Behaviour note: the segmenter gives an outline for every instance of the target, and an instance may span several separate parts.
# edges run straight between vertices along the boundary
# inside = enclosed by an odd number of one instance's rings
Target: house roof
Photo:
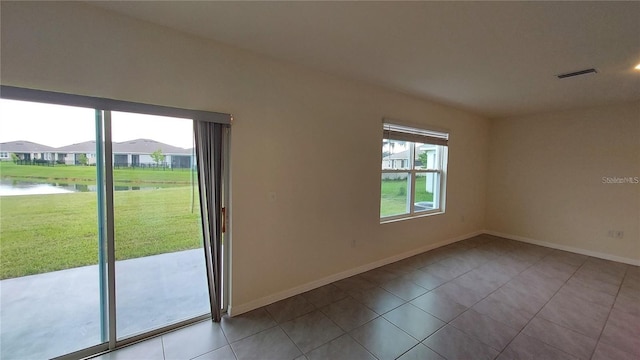
[[[95,152],[96,148],[96,142],[94,141],[85,141],[87,142],[83,142],[65,146],[57,148],[55,151],[60,152],[71,152],[90,153]]]
[[[1,143],[0,144],[0,151],[21,153],[38,152],[82,153],[94,153],[96,149],[96,141],[87,141],[64,146],[56,148],[49,146],[28,141],[21,140]],[[186,155],[191,155],[194,149],[186,149],[177,147],[150,139],[136,139],[127,141],[113,143],[113,153],[150,154],[160,149],[163,154]]]
[[[0,150],[4,152],[26,153],[35,152],[46,152],[55,151],[55,148],[45,145],[28,141],[22,140],[12,141],[8,142],[0,143]]]
[[[177,147],[167,144],[150,139],[136,139],[122,142],[113,142],[113,153],[127,153],[150,154],[158,150],[161,150],[163,154],[169,154],[190,155],[192,150]]]

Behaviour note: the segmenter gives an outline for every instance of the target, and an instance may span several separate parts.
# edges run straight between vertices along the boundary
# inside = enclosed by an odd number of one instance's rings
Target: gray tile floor
[[[225,317],[221,323],[204,322],[104,355],[99,359],[349,359],[599,359],[640,359],[640,271],[637,267],[485,235],[476,237],[418,255],[281,301],[233,318]]]

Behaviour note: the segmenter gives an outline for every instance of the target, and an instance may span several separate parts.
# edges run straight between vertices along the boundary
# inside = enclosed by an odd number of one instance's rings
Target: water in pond
[[[2,179],[0,182],[0,196],[40,195],[47,194],[60,194],[78,192],[95,192],[97,187],[94,185],[67,183],[38,183],[6,179]],[[161,187],[149,186],[114,186],[114,191],[143,190],[151,190],[160,188]]]

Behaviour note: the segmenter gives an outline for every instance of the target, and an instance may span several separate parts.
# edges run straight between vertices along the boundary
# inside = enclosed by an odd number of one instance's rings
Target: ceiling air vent
[[[562,74],[556,75],[558,79],[563,79],[567,78],[572,77],[589,74],[592,73],[597,73],[597,69],[591,68],[589,69],[581,70],[579,71]]]

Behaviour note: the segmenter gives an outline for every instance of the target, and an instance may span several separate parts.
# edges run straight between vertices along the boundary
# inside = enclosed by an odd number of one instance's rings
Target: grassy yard
[[[27,180],[35,182],[44,182],[63,181],[77,183],[95,183],[96,179],[96,166],[66,165],[45,166],[25,165],[18,165],[9,161],[2,161],[0,164],[0,177],[21,180]],[[123,185],[142,184],[189,184],[191,181],[192,172],[187,169],[180,169],[174,170],[131,168],[124,169],[114,169],[114,183]]]
[[[0,201],[0,279],[16,277],[70,268],[97,263],[97,237],[96,193],[87,192],[49,195],[32,195],[3,197]],[[199,215],[196,196],[196,205],[191,213],[191,187],[183,186],[156,190],[115,192],[116,259],[120,260],[196,248],[201,243]],[[189,171],[182,171],[177,174],[188,175]]]
[[[406,206],[407,202],[407,192],[408,188],[406,179],[404,180],[383,180],[381,187],[381,217],[404,214],[407,212]],[[417,177],[416,181],[415,202],[424,201],[433,201],[433,194],[426,191],[426,177]]]
[[[97,263],[97,202],[95,192],[65,194],[12,196],[0,198],[0,279],[4,279],[59,270]],[[120,260],[196,248],[201,242],[198,204],[191,212],[191,172],[187,170],[174,171],[151,169],[115,169],[114,176],[115,184],[144,185],[173,185],[159,190],[116,191],[114,197],[115,204],[116,258]],[[18,165],[8,162],[0,162],[0,176],[4,179],[16,179],[40,182],[96,183],[96,167],[59,165],[52,167]],[[382,180],[381,217],[406,213],[407,180]],[[426,190],[426,177],[417,177],[415,201],[431,201],[434,195]]]

